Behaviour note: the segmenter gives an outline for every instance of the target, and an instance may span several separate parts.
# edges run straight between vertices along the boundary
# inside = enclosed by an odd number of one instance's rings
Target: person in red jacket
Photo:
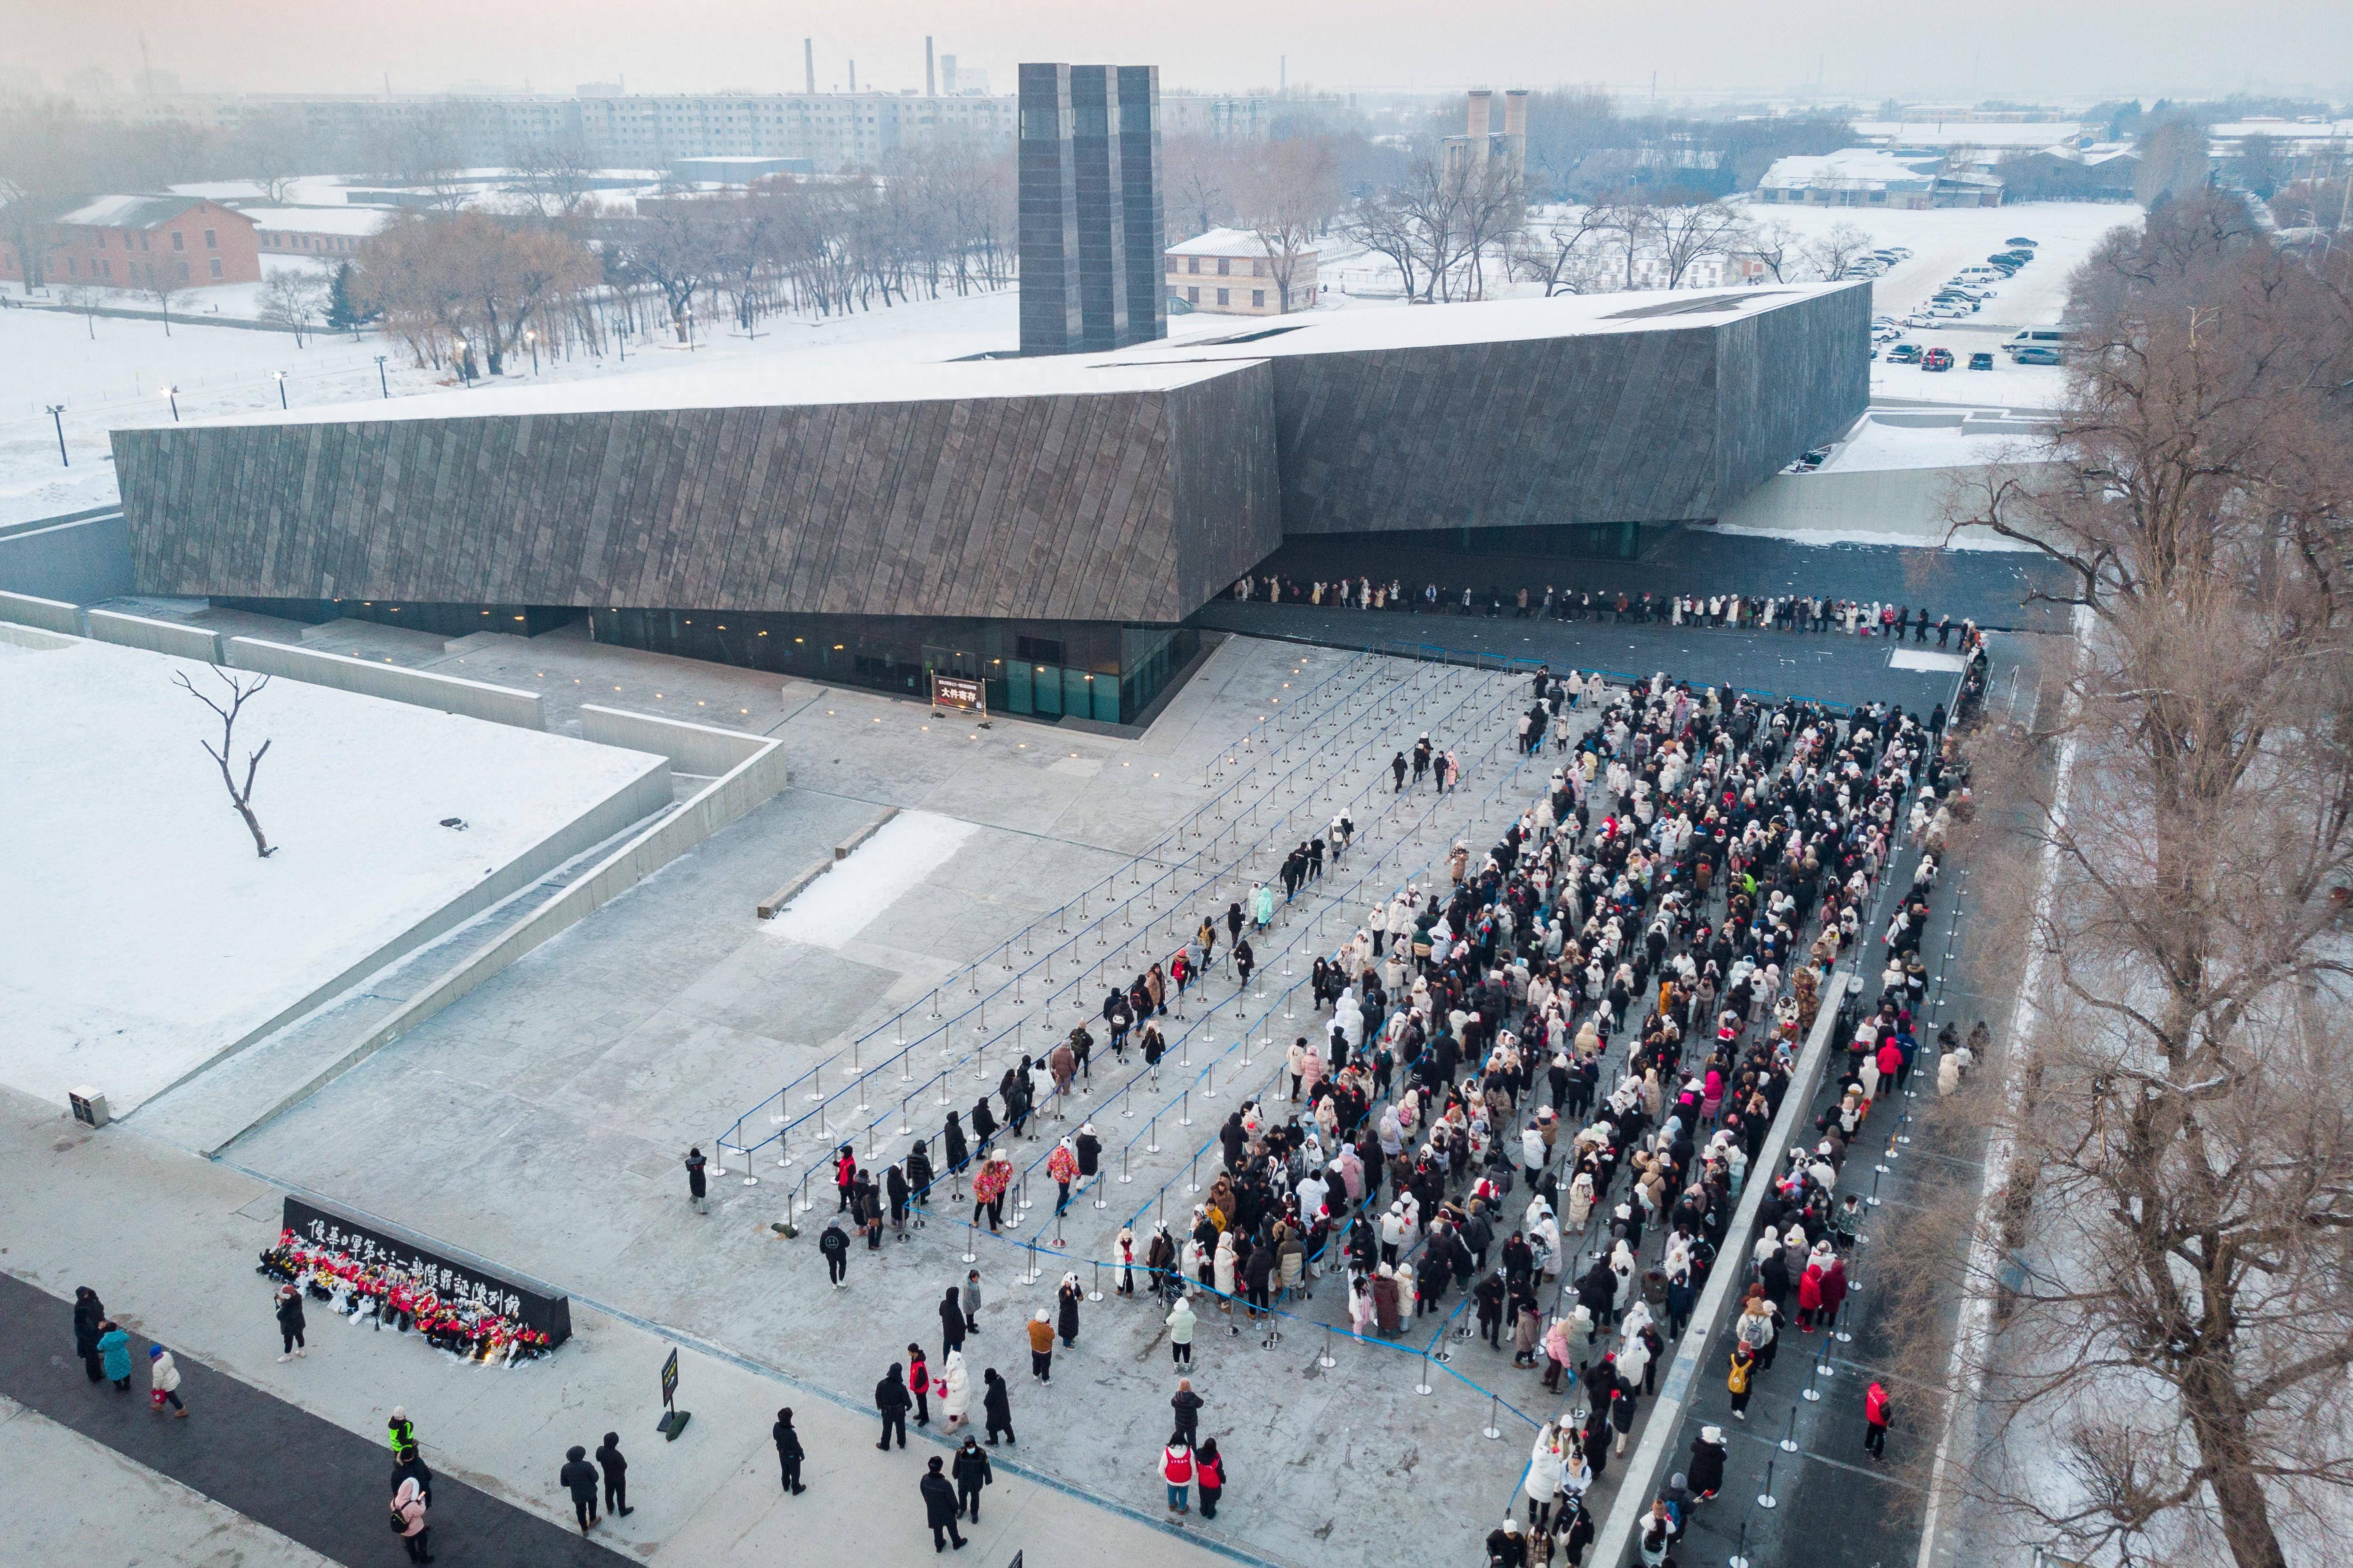
[[[1162,1472],[1167,1489],[1167,1506],[1170,1512],[1182,1513],[1189,1512],[1189,1490],[1194,1470],[1193,1450],[1181,1433],[1173,1433],[1162,1457]]]
[[[1881,1383],[1873,1381],[1867,1391],[1865,1400],[1866,1433],[1864,1443],[1866,1450],[1875,1458],[1883,1460],[1885,1457],[1885,1439],[1891,1411],[1891,1403],[1888,1394]]]
[[[916,1426],[928,1426],[928,1394],[934,1385],[928,1372],[924,1352],[919,1343],[910,1343],[907,1348],[908,1359],[906,1373],[907,1388],[913,1399]]]

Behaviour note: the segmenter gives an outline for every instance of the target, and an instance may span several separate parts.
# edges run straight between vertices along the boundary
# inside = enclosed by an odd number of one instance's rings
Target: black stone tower
[[[1018,231],[1021,353],[1034,355],[1108,350],[1164,337],[1157,68],[1032,63],[1019,67]]]

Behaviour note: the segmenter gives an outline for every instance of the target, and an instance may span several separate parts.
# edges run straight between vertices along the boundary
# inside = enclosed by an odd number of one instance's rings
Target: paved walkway
[[[132,1333],[133,1386],[128,1394],[89,1381],[72,1349],[71,1302],[0,1273],[0,1394],[335,1562],[353,1565],[396,1561],[385,1520],[391,1466],[388,1449],[175,1350],[189,1419],[161,1418],[147,1410],[147,1337]],[[430,1520],[437,1555],[459,1549],[466,1563],[520,1568],[611,1568],[628,1560],[559,1525],[507,1504],[449,1477],[436,1475]]]

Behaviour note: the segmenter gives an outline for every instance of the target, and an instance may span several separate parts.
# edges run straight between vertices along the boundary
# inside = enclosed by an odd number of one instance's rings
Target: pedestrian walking
[[[899,1447],[903,1451],[906,1442],[906,1414],[912,1405],[904,1382],[902,1364],[894,1363],[876,1386],[875,1400],[882,1422],[881,1439],[876,1446],[878,1449],[888,1451],[895,1430]]]
[[[301,1293],[296,1286],[288,1284],[280,1288],[275,1309],[275,1315],[282,1341],[282,1352],[277,1359],[281,1363],[306,1353],[304,1309]]]
[[[1198,1446],[1195,1453],[1195,1477],[1199,1489],[1201,1517],[1206,1520],[1214,1519],[1226,1482],[1221,1457],[1215,1437]]]
[[[174,1410],[176,1418],[185,1418],[187,1414],[177,1392],[182,1381],[174,1360],[168,1351],[160,1345],[151,1344],[148,1353],[151,1381],[151,1411],[159,1414],[168,1405]]]
[[[795,1425],[791,1407],[780,1407],[772,1428],[772,1438],[779,1458],[782,1489],[788,1495],[799,1495],[807,1489],[800,1478],[805,1451]]]
[[[699,1146],[691,1146],[684,1161],[688,1177],[691,1202],[698,1214],[708,1215],[706,1177],[705,1173],[706,1161]]]
[[[435,1558],[428,1546],[427,1506],[422,1485],[414,1476],[402,1480],[391,1504],[392,1527],[399,1532],[408,1560],[413,1563],[431,1563]]]
[[[581,1531],[585,1537],[598,1521],[597,1497],[599,1479],[596,1469],[587,1460],[586,1447],[575,1445],[566,1451],[566,1462],[559,1472],[559,1483],[568,1491]]]
[[[976,1335],[979,1332],[978,1312],[982,1304],[982,1295],[979,1272],[976,1268],[968,1271],[962,1293],[962,1308],[965,1317],[966,1333]]]
[[[847,1258],[849,1251],[849,1241],[837,1216],[829,1218],[818,1239],[818,1247],[827,1265],[829,1281],[836,1289],[846,1288]]]
[[[959,1505],[955,1489],[944,1471],[944,1460],[935,1455],[928,1460],[926,1472],[918,1485],[924,1502],[926,1521],[934,1533],[935,1553],[946,1550],[949,1543],[960,1550],[967,1543],[958,1530]]]
[[[967,1435],[955,1455],[952,1472],[956,1489],[958,1513],[976,1524],[979,1521],[982,1488],[993,1483],[993,1468],[985,1451],[975,1438]]]
[[[1867,1390],[1864,1404],[1866,1422],[1865,1448],[1873,1458],[1883,1461],[1885,1458],[1885,1439],[1891,1415],[1891,1400],[1883,1384],[1874,1381]]]
[[[1173,1433],[1162,1455],[1162,1473],[1167,1490],[1167,1507],[1170,1512],[1189,1513],[1189,1489],[1193,1478],[1194,1466],[1192,1449],[1180,1434]]]
[[[997,1446],[1000,1434],[1007,1444],[1017,1443],[1010,1412],[1009,1389],[1003,1376],[993,1368],[984,1370],[985,1389],[983,1402],[987,1440],[990,1446]]]
[[[73,1312],[75,1352],[83,1363],[88,1381],[96,1384],[103,1376],[99,1342],[104,1331],[105,1312],[102,1302],[91,1287],[77,1287]]]
[[[101,1321],[97,1347],[104,1376],[112,1382],[118,1392],[129,1393],[132,1369],[128,1335],[111,1320]]]
[[[1042,1384],[1050,1383],[1050,1364],[1055,1335],[1048,1310],[1040,1307],[1036,1311],[1028,1330],[1031,1353],[1032,1378]]]
[[[614,1517],[627,1517],[635,1510],[626,1502],[628,1462],[619,1448],[617,1432],[607,1432],[594,1457],[601,1473],[606,1511]]]

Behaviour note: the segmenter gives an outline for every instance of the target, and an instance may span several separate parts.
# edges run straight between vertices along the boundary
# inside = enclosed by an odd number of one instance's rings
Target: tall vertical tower
[[[1018,156],[1021,353],[1031,355],[1108,350],[1164,336],[1157,68],[1032,63],[1020,65]]]
[[[934,68],[934,40],[928,34],[925,37],[925,85],[924,93],[927,98],[936,96],[936,80]]]
[[[1125,228],[1128,330],[1123,344],[1160,340],[1166,335],[1164,267],[1166,238],[1161,178],[1162,161],[1157,66],[1124,66],[1118,68],[1120,164],[1124,184],[1122,209]]]
[[[1072,129],[1071,69],[1067,64],[1025,63],[1018,67],[1018,205],[1020,352],[1026,356],[1075,352],[1081,345],[1080,256]]]

